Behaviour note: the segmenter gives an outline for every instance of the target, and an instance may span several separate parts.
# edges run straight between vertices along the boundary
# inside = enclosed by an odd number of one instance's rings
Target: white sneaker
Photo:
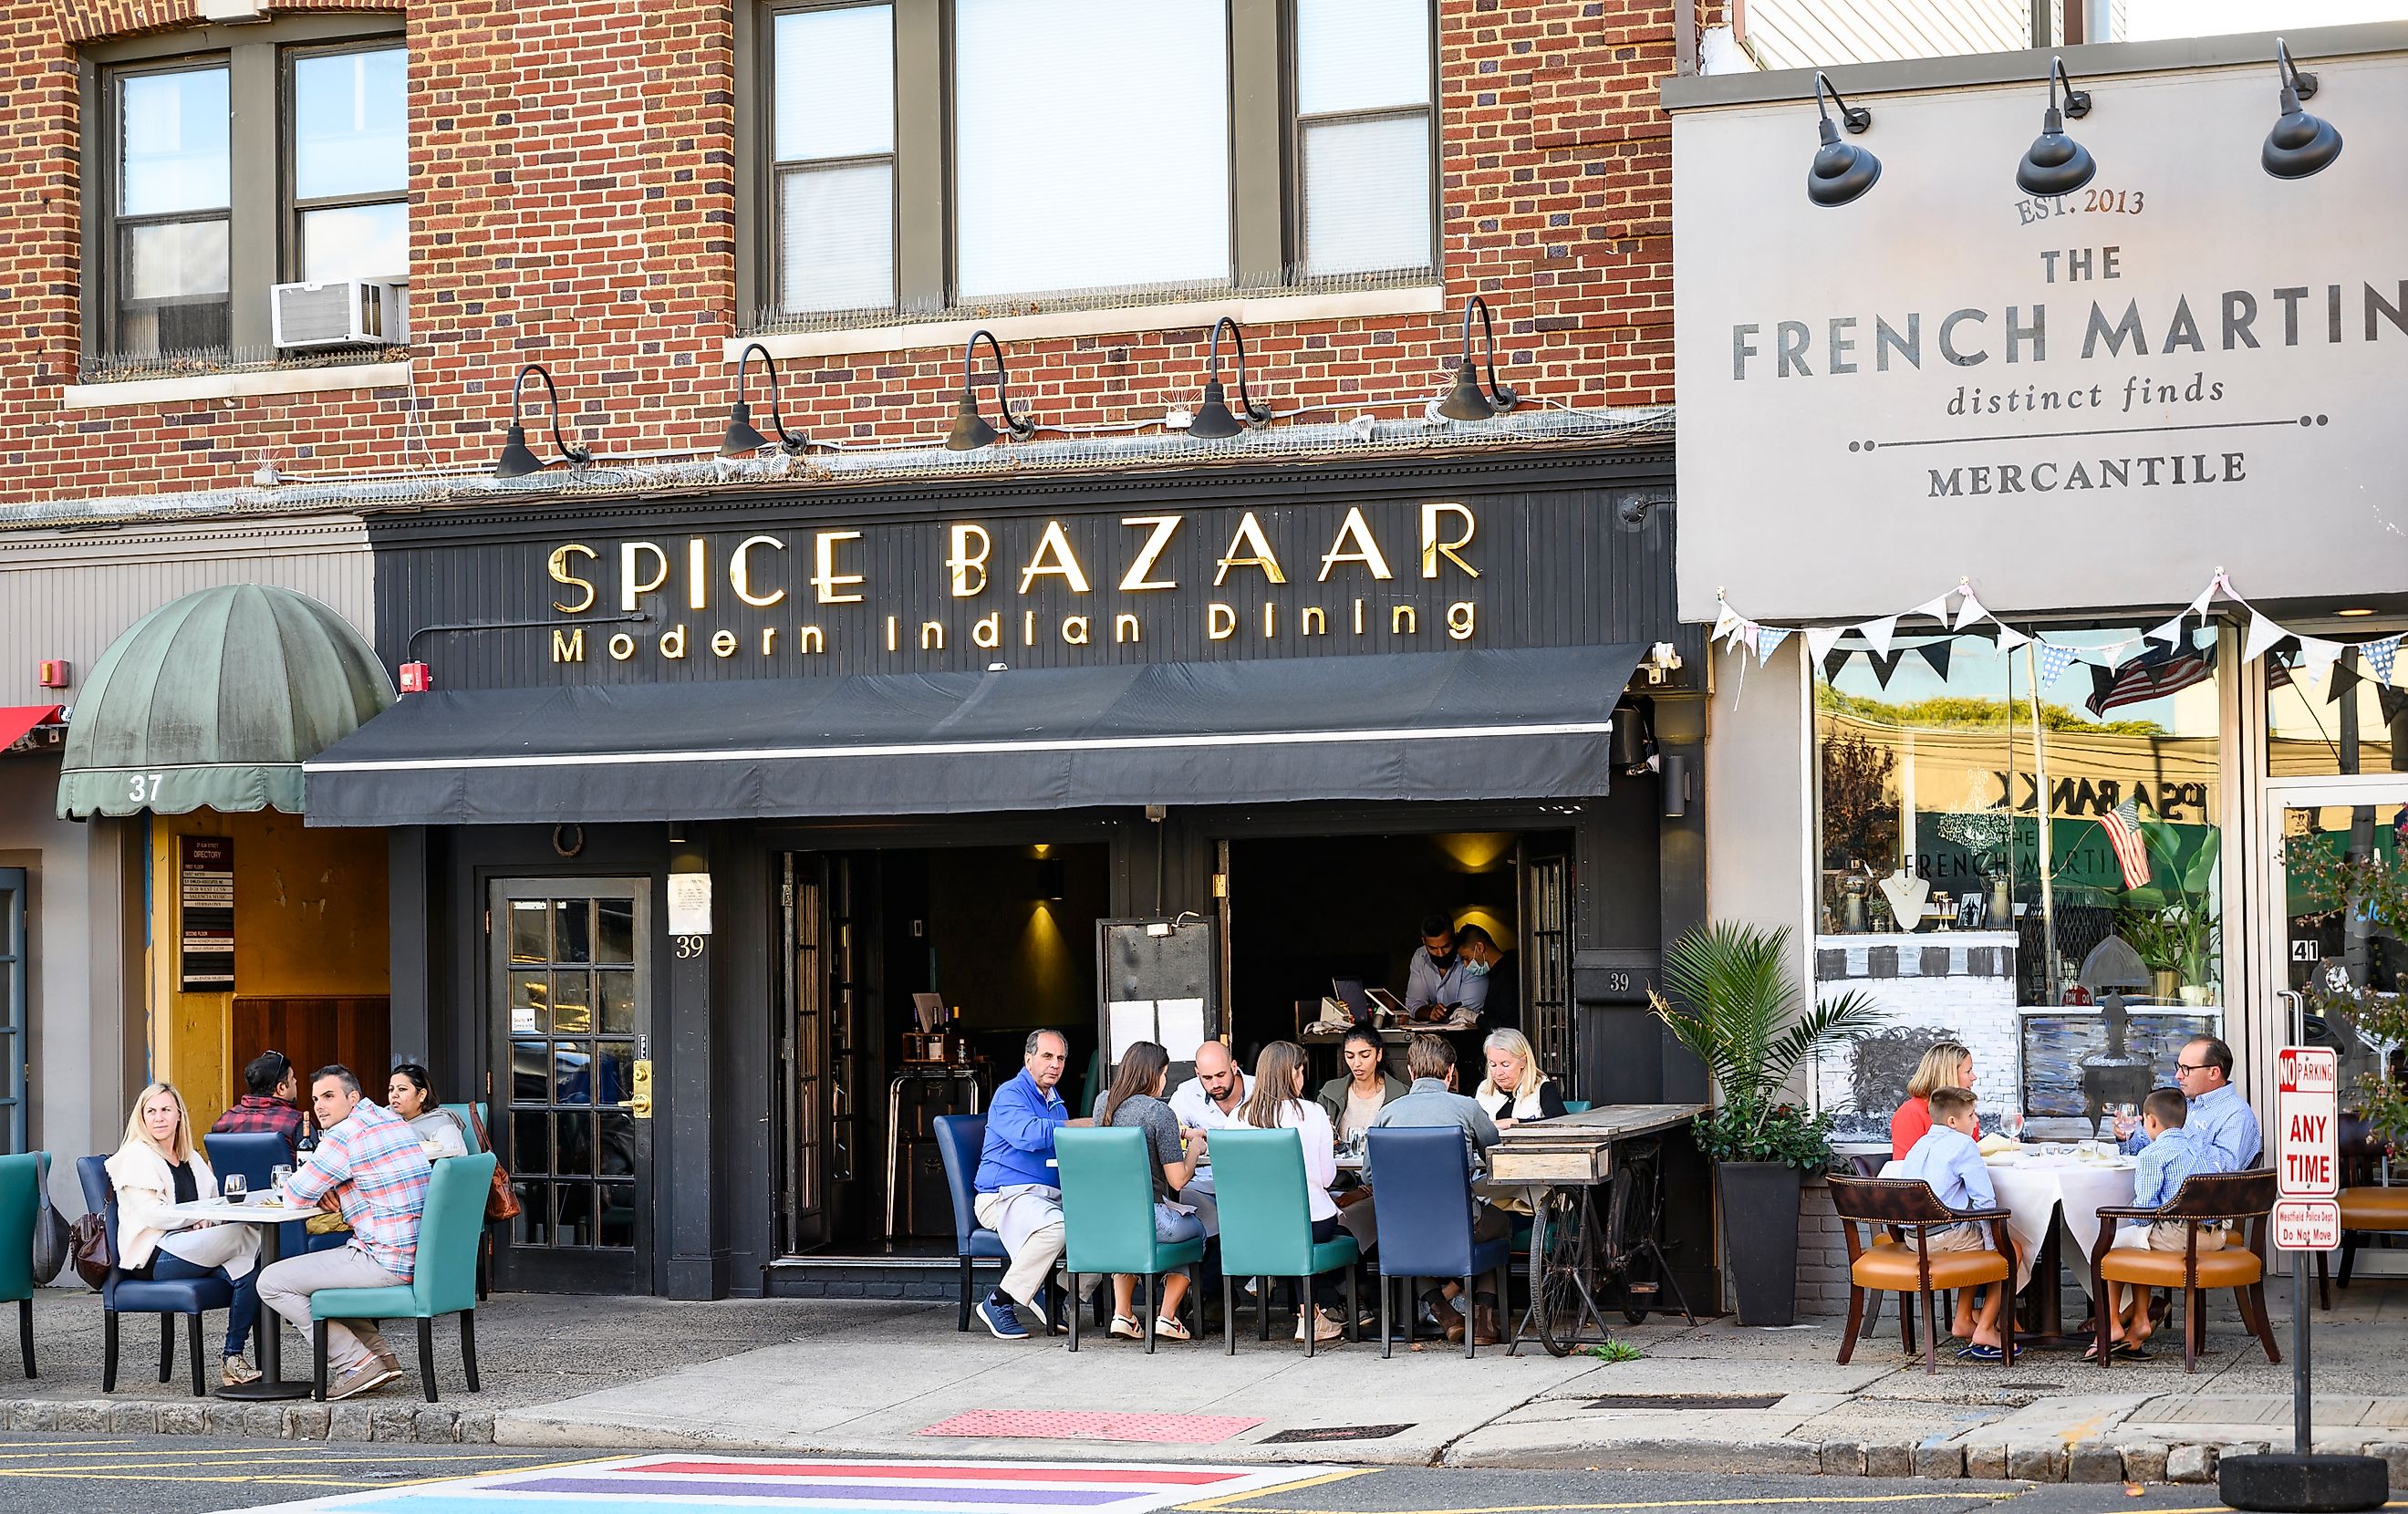
[[[231,1353],[222,1359],[221,1378],[222,1385],[227,1387],[242,1386],[261,1380],[263,1375],[249,1364],[244,1356]]]
[[[1138,1321],[1128,1316],[1114,1315],[1109,1327],[1109,1335],[1113,1337],[1127,1339],[1143,1339],[1143,1332]]]
[[[1316,1344],[1342,1339],[1345,1334],[1343,1326],[1336,1321],[1330,1319],[1317,1307],[1299,1317],[1294,1339],[1300,1344],[1305,1339],[1306,1319],[1312,1320],[1314,1333],[1313,1339]]]

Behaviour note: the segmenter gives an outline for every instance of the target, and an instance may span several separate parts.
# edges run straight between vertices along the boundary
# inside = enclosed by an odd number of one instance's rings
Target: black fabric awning
[[[937,814],[1013,809],[1304,801],[1584,797],[1607,793],[1609,719],[1643,649],[1618,645],[1055,669],[414,693],[305,764],[308,824],[377,825]]]

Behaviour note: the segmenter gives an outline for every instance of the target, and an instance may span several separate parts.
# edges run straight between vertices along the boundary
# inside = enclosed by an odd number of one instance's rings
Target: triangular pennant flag
[[[2300,647],[2300,668],[2304,675],[2304,681],[2312,687],[2325,680],[2337,661],[2343,648],[2341,643],[2325,638],[2300,636],[2299,639]]]
[[[1759,627],[1756,631],[1755,640],[1759,664],[1769,661],[1780,645],[1793,634],[1790,630],[1767,627]]]
[[[1867,640],[1876,654],[1885,654],[1889,651],[1899,616],[1892,615],[1858,623],[1853,628]]]
[[[1885,691],[1889,681],[1906,652],[1904,648],[1885,653],[1868,653],[1868,659],[1873,668],[1878,684]]]
[[[2347,661],[2337,662],[2331,670],[2327,699],[2327,703],[2338,703],[2347,692],[2365,679]]]
[[[1717,641],[1726,639],[1742,619],[1727,602],[1718,602],[1718,614],[1709,638]]]
[[[2245,636],[2242,659],[2245,663],[2257,660],[2290,633],[2264,614],[2253,614]]]
[[[2040,645],[2039,655],[2040,683],[2043,690],[2053,686],[2076,659],[2075,650],[2042,641]]]
[[[2185,616],[2197,617],[2204,624],[2211,602],[2222,581],[2222,576],[2220,572],[2200,592],[2186,608]]]
[[[2032,640],[2031,636],[1999,622],[1999,645],[2001,651],[2012,651],[2024,646]]]
[[[1939,621],[1944,625],[1949,621],[1948,601],[1955,591],[1949,591],[1909,612],[1914,615],[1927,616]]]
[[[1944,679],[1947,676],[1952,654],[1953,643],[1943,640],[1934,640],[1914,649],[1931,667],[1935,674]]]
[[[2362,644],[2361,649],[2368,664],[2381,682],[2387,684],[2391,681],[2398,650],[2402,637],[2396,636]]]
[[[1960,590],[1964,597],[1954,623],[1954,630],[1962,631],[1979,621],[1989,618],[1989,614],[1969,588]]]
[[[2100,709],[2115,681],[2115,675],[2111,669],[2094,665],[2088,670],[2093,691],[2088,705],[2095,711]]]
[[[2383,721],[2387,725],[2400,719],[2403,713],[2408,713],[2408,693],[2404,693],[2386,686],[2378,686],[2376,691]]]
[[[1825,654],[1819,661],[1827,682],[1835,683],[1850,658],[1857,654],[1852,651],[1835,650]]]
[[[2179,646],[2186,638],[2186,612],[2157,626],[2148,632],[2146,639],[2152,641],[2161,641],[2170,647]]]
[[[2146,648],[2145,638],[2131,638],[2099,650],[2099,659],[2103,666],[2112,669],[2119,667],[2125,663],[2141,654]]]
[[[1803,633],[1812,658],[1817,664],[1826,661],[1841,637],[1847,632],[1844,626],[1810,627]]]

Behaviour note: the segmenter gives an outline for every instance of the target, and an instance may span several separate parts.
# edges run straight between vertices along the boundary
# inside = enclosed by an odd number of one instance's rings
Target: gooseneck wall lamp
[[[2270,176],[2288,179],[2306,178],[2322,170],[2337,159],[2344,146],[2340,135],[2329,123],[2302,110],[2301,100],[2313,97],[2319,86],[2315,75],[2300,72],[2289,56],[2286,41],[2276,38],[2278,76],[2282,80],[2280,95],[2281,116],[2267,137],[2261,154],[2261,164]]]
[[[2064,117],[2085,118],[2092,106],[2089,93],[2074,89],[2060,58],[2051,58],[2050,100],[2041,135],[2023,156],[2015,175],[2018,187],[2034,196],[2057,196],[2076,192],[2088,183],[2096,173],[2096,162],[2088,151],[2064,133]],[[2064,83],[2063,104],[2059,106],[2058,84]]]
[[[519,370],[513,384],[511,398],[511,417],[504,447],[494,469],[495,478],[513,478],[538,473],[550,464],[535,456],[527,445],[522,416],[522,396],[526,378],[531,373],[540,378],[549,397],[552,434],[561,461],[579,465],[592,461],[589,450],[568,444],[561,433],[559,395],[550,371],[538,364],[527,364]]]
[[[1872,122],[1869,108],[1848,105],[1819,69],[1815,76],[1821,145],[1811,163],[1807,189],[1811,203],[1833,207],[1852,202],[1871,188],[1881,174],[1880,161],[1869,151],[1842,141],[1831,116],[1826,96],[1841,105],[1841,121],[1851,135],[1865,133]]]
[[[1265,424],[1272,418],[1268,409],[1253,405],[1247,387],[1242,333],[1236,321],[1224,315],[1212,328],[1208,354],[1208,372],[1200,404],[1188,428],[1190,436],[1206,439],[1225,439],[1238,436],[1244,428]],[[1229,409],[1219,376],[1218,357],[1221,334],[1225,328],[1229,332],[1235,348],[1237,381],[1242,418]]]
[[[1469,299],[1464,311],[1461,353],[1454,388],[1439,407],[1440,413],[1451,419],[1470,421],[1484,421],[1498,413],[1511,411],[1521,401],[1517,392],[1499,383],[1496,371],[1496,347],[1492,317],[1484,299],[1475,294]],[[1471,352],[1471,321],[1475,310],[1480,317],[1485,336],[1489,392],[1483,393]]]
[[[1010,407],[1007,387],[1008,377],[1000,346],[988,331],[975,331],[966,345],[963,385],[956,415],[944,444],[950,450],[958,451],[981,449],[996,441],[1001,435],[979,414],[972,384],[972,364],[977,345],[983,338],[993,353],[996,364],[995,386],[1004,424],[1015,440],[1025,441],[1034,436],[1036,427],[1025,415],[1014,415]]]
[[[752,424],[751,406],[745,400],[745,386],[751,357],[757,352],[762,356],[767,372],[772,421],[778,438],[774,445],[790,454],[801,454],[810,445],[807,436],[789,429],[783,422],[778,375],[773,357],[760,342],[748,343],[740,355],[737,379],[737,397],[726,432],[717,452],[721,457],[746,457],[756,453],[774,444]]]

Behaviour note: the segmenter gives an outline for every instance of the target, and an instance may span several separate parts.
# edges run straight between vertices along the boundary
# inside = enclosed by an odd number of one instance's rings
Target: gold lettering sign
[[[1442,556],[1471,578],[1478,578],[1481,573],[1461,555],[1461,550],[1469,545],[1476,532],[1476,520],[1469,507],[1457,503],[1424,503],[1421,513],[1422,577],[1427,580],[1439,577],[1438,560]],[[1461,534],[1449,542],[1439,541],[1440,521],[1442,515],[1452,516],[1461,523]]]
[[[621,544],[621,609],[630,614],[638,610],[642,595],[659,591],[666,582],[669,572],[667,556],[654,542],[631,541]],[[648,554],[653,565],[651,578],[638,579],[638,561]]]
[[[1286,583],[1284,574],[1270,545],[1265,536],[1254,512],[1249,510],[1242,515],[1226,553],[1219,561],[1212,586],[1219,588],[1234,566],[1253,566],[1261,569],[1271,584]]]
[[[1176,578],[1156,580],[1149,576],[1183,519],[1176,515],[1125,518],[1121,523],[1126,527],[1151,527],[1151,532],[1118,585],[1123,592],[1135,592],[1173,589],[1177,587]]]
[[[1326,582],[1336,565],[1342,562],[1357,562],[1368,567],[1375,579],[1387,580],[1394,577],[1359,507],[1350,507],[1328,553],[1324,556],[1317,580]]]
[[[1089,581],[1071,547],[1060,521],[1048,521],[1037,548],[1022,574],[1019,592],[1025,596],[1040,576],[1059,576],[1071,593],[1083,594],[1091,591]]]
[[[785,600],[787,591],[781,585],[765,593],[754,593],[749,555],[755,547],[769,547],[782,553],[785,550],[784,542],[774,536],[760,535],[749,537],[738,546],[731,555],[729,566],[731,588],[740,601],[754,607],[770,607]]]
[[[841,593],[838,590],[866,582],[865,575],[838,573],[837,564],[837,550],[841,543],[860,539],[863,534],[857,531],[825,531],[815,534],[814,545],[816,568],[812,580],[819,604],[859,603],[866,597],[861,593]]]
[[[597,555],[594,549],[581,543],[568,543],[554,549],[548,559],[548,573],[554,581],[581,590],[581,594],[574,604],[553,601],[553,608],[566,614],[579,614],[591,609],[598,596],[595,586],[589,580],[578,577],[568,568],[567,560],[571,554],[579,554],[591,563]]]
[[[988,578],[986,564],[991,550],[991,539],[983,527],[973,523],[956,523],[951,527],[952,550],[947,562],[952,582],[951,593],[954,598],[972,597],[983,592]],[[977,546],[974,554],[969,546],[974,539]]]

